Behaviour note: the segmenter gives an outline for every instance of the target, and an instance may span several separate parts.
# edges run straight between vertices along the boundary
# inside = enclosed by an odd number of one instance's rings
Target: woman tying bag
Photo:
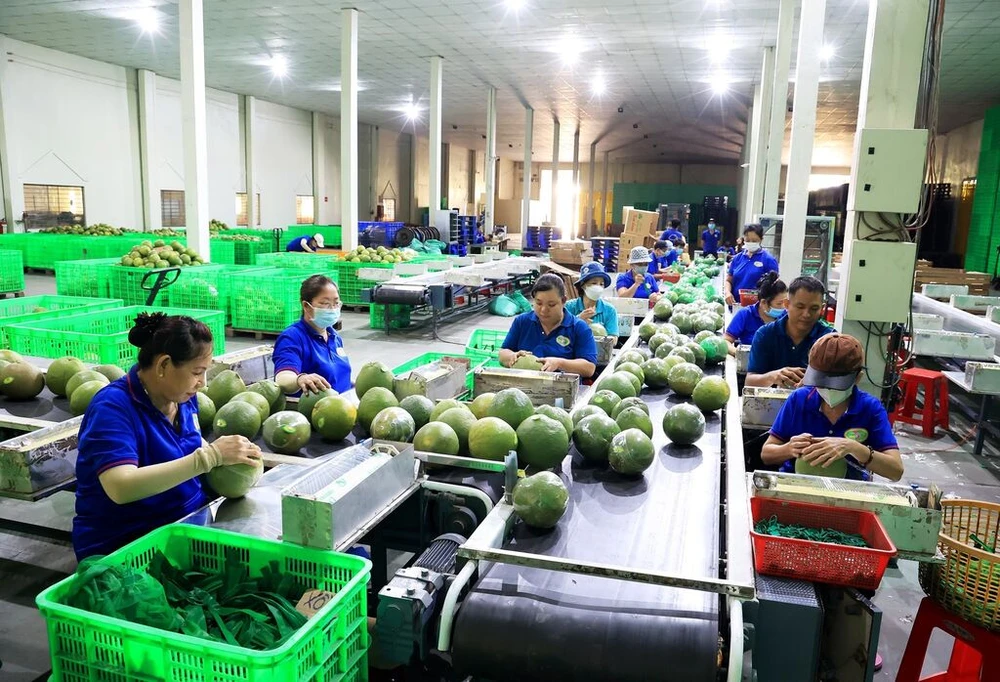
[[[735,356],[737,345],[750,345],[757,330],[785,314],[788,297],[786,284],[779,279],[778,271],[771,271],[764,274],[757,283],[758,295],[758,303],[752,306],[743,308],[736,312],[723,335],[729,345],[729,353]]]
[[[138,361],[127,374],[99,391],[89,406],[80,425],[78,441],[76,515],[73,521],[72,540],[77,559],[110,553],[154,529],[176,521],[204,505],[208,500],[197,477],[218,466],[237,464],[257,465],[261,457],[259,448],[242,436],[222,436],[210,445],[203,440],[198,422],[197,391],[205,385],[205,374],[212,361],[213,338],[209,329],[201,322],[185,316],[139,315],[129,333],[129,342],[139,348]]]
[[[614,307],[602,299],[611,283],[610,277],[606,272],[601,264],[597,262],[591,262],[586,264],[581,268],[579,277],[575,284],[579,297],[570,301],[565,306],[565,311],[588,323],[597,323],[602,325],[610,336],[618,336],[618,314]]]

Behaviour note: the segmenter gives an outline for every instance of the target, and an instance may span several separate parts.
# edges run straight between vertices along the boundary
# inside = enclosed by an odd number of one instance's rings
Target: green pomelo
[[[532,355],[525,355],[518,358],[512,366],[512,368],[517,369],[540,371],[542,370],[543,364],[538,358]]]
[[[658,329],[657,325],[652,322],[644,322],[639,327],[638,331],[640,339],[644,342],[648,343],[651,338],[657,333]]]
[[[333,394],[322,398],[313,408],[310,422],[323,439],[334,441],[342,440],[350,434],[357,420],[358,411],[354,404],[342,395]]]
[[[68,396],[66,388],[68,382],[75,374],[85,371],[86,367],[82,361],[72,356],[67,356],[57,359],[52,362],[46,372],[45,380],[48,388],[55,396],[64,397]]]
[[[693,354],[695,359],[694,361],[699,367],[703,367],[705,364],[707,355],[705,350],[698,344],[693,342],[688,342],[682,347],[688,348]]]
[[[624,475],[639,475],[651,465],[655,456],[655,449],[650,435],[637,428],[627,428],[613,438],[609,450],[609,464],[614,471]]]
[[[10,363],[17,363],[24,362],[23,357],[19,354],[11,350],[4,349],[0,349],[0,360],[6,361]]]
[[[644,362],[641,366],[645,377],[645,384],[653,389],[661,389],[667,387],[669,384],[668,378],[670,369],[665,360],[660,358],[654,358]]]
[[[44,375],[35,366],[25,362],[11,361],[0,369],[0,392],[11,400],[29,400],[35,398],[45,387]]]
[[[714,336],[704,339],[700,342],[700,346],[705,352],[707,364],[716,364],[724,361],[729,351],[729,347],[727,342],[723,337]]]
[[[692,349],[686,346],[678,346],[670,354],[670,356],[676,356],[681,358],[688,363],[696,364],[696,357]]]
[[[655,354],[660,345],[671,342],[672,336],[659,332],[649,340],[648,345],[650,351]]]
[[[582,418],[574,427],[573,441],[576,448],[585,459],[596,461],[607,461],[610,444],[613,437],[619,433],[620,429],[616,422],[606,414],[595,415]]]
[[[596,338],[600,338],[608,336],[608,333],[606,329],[602,324],[594,322],[589,325],[594,337]]]
[[[669,379],[669,371],[678,365],[683,364],[686,362],[682,356],[678,355],[673,355],[663,359],[666,366]]]
[[[319,401],[327,397],[340,395],[334,389],[330,388],[318,392],[301,394],[299,398],[297,407],[298,411],[304,415],[308,420],[312,421],[312,414]]]
[[[576,409],[571,413],[571,417],[574,427],[584,418],[596,414],[601,414],[606,415],[607,413],[600,407],[591,404],[580,407]]]
[[[514,429],[506,422],[496,417],[485,417],[475,422],[469,430],[468,437],[469,452],[473,458],[503,461],[508,453],[518,449],[519,439]]]
[[[618,405],[622,400],[621,396],[616,393],[609,390],[597,390],[591,398],[590,403],[600,408],[609,416],[613,413],[614,407]]]
[[[207,433],[212,430],[216,412],[216,407],[206,393],[198,392],[196,396],[198,408],[198,416],[200,429],[203,433]]]
[[[363,398],[366,393],[373,388],[380,387],[392,391],[394,378],[392,371],[385,364],[375,361],[365,363],[359,371],[355,383],[355,392],[359,400]]]
[[[234,371],[226,369],[219,372],[209,383],[207,391],[209,396],[219,410],[234,397],[246,390],[246,386],[241,376]]]
[[[377,386],[369,389],[361,399],[357,412],[357,421],[365,430],[370,432],[371,423],[378,414],[385,408],[398,406],[398,401],[391,390],[381,386]]]
[[[434,404],[432,400],[422,395],[413,395],[403,398],[398,406],[407,411],[413,420],[415,429],[419,429],[429,422],[434,408]]]
[[[285,394],[275,382],[271,380],[261,380],[249,386],[247,390],[261,395],[268,401],[269,407],[269,414],[273,414],[285,410],[286,404]],[[306,419],[308,423],[308,417]]]
[[[479,419],[486,417],[493,402],[496,393],[488,392],[481,394],[474,399],[469,406],[474,415]]]
[[[488,411],[488,415],[502,419],[515,429],[526,419],[534,413],[534,407],[529,397],[518,388],[507,388],[496,393],[493,402]]]
[[[631,362],[641,366],[648,358],[638,349],[630,349],[619,354],[616,361],[616,367],[619,367],[622,363]]]
[[[671,441],[679,445],[690,445],[695,443],[704,435],[706,422],[702,412],[694,405],[684,403],[672,407],[664,415],[662,424],[664,432]]]
[[[374,438],[399,442],[409,442],[415,434],[415,423],[413,418],[403,407],[389,407],[380,411],[371,422],[370,432]]]
[[[679,395],[684,396],[691,396],[695,388],[704,375],[702,370],[695,364],[686,362],[677,365],[671,369],[668,378],[670,388]]]
[[[217,436],[236,435],[241,435],[250,440],[254,440],[261,426],[260,413],[257,408],[249,403],[240,401],[236,402],[232,401],[217,409],[214,424],[214,432]]]
[[[71,413],[78,416],[84,414],[89,406],[95,395],[108,384],[106,378],[102,376],[103,381],[88,381],[75,388],[69,400],[70,409]]]
[[[256,485],[263,473],[263,461],[258,459],[258,463],[254,465],[243,464],[223,465],[210,470],[206,476],[208,483],[212,489],[220,495],[229,499],[242,498]]]
[[[796,474],[834,478],[846,478],[848,469],[848,463],[845,458],[841,458],[833,462],[827,467],[817,466],[812,464],[801,458],[796,458],[794,467]]]
[[[477,421],[475,417],[470,410],[463,406],[459,408],[452,408],[446,411],[438,417],[437,421],[447,424],[454,430],[459,439],[460,447],[460,453],[469,453],[469,433],[471,428]]]
[[[640,409],[648,415],[649,413],[649,407],[640,397],[623,399],[613,410],[611,416],[613,419],[617,419],[618,415],[623,411],[630,408]]]
[[[631,374],[639,380],[639,385],[636,391],[637,395],[641,391],[641,387],[645,380],[645,375],[640,365],[632,362],[624,362],[626,363],[621,363],[616,366],[616,370],[620,372],[626,372]]]
[[[536,414],[529,417],[521,423],[517,429],[517,446],[519,467],[530,466],[542,469],[547,469],[555,466],[564,459],[568,451],[570,438],[567,434],[563,424],[556,420],[540,414]]]
[[[673,311],[673,306],[669,300],[670,299],[662,298],[653,306],[653,314],[655,320],[664,322],[670,319]]]
[[[723,377],[715,376],[701,378],[692,392],[692,397],[696,406],[704,412],[711,412],[721,409],[728,401],[731,395],[729,384]]]
[[[73,375],[66,383],[64,387],[65,395],[70,398],[77,389],[85,383],[93,381],[101,382],[103,386],[110,383],[106,376],[94,370],[83,370]]]
[[[548,471],[543,471],[518,481],[512,496],[514,511],[525,524],[532,527],[546,529],[554,527],[566,511],[569,495],[565,485],[555,473]]]
[[[653,427],[649,414],[637,407],[629,407],[622,411],[615,417],[615,421],[622,431],[630,429],[638,429],[651,438],[653,434]]]
[[[567,434],[567,438],[571,438],[574,426],[573,421],[569,413],[561,408],[546,404],[536,408],[535,413],[541,415],[554,419],[562,424]]]
[[[311,434],[311,427],[309,421],[300,413],[296,411],[280,411],[266,418],[262,426],[263,440],[274,453],[290,455],[296,453],[309,442]]]
[[[654,355],[658,358],[664,358],[669,357],[672,352],[677,348],[677,344],[674,343],[674,339],[660,344],[657,348]]]
[[[636,396],[638,392],[634,386],[633,381],[635,378],[630,373],[616,371],[600,380],[596,387],[598,392],[607,390],[616,394],[622,399]]]
[[[450,455],[458,455],[460,450],[460,444],[458,436],[452,427],[442,422],[429,422],[420,428],[416,433],[413,440],[414,448],[418,451]]]
[[[672,323],[676,325],[681,334],[690,334],[693,330],[693,320],[687,313],[675,313],[671,319]]]
[[[126,375],[126,372],[121,368],[116,365],[108,364],[102,364],[104,365],[95,366],[93,369],[107,377],[109,381],[114,381]]]
[[[680,332],[678,328],[673,323],[667,323],[658,325],[658,329],[659,333],[666,334],[670,336],[679,336]]]
[[[468,409],[466,405],[460,401],[453,399],[445,399],[440,401],[439,401],[430,414],[430,421],[432,422],[437,421],[440,416],[446,411],[458,407]]]
[[[260,415],[262,423],[270,416],[270,406],[268,400],[261,394],[249,390],[243,392],[232,398],[230,402],[245,402],[255,407],[258,411]]]
[[[700,343],[707,338],[711,338],[715,335],[712,331],[706,330],[702,330],[697,333],[694,338],[694,342],[701,344]]]

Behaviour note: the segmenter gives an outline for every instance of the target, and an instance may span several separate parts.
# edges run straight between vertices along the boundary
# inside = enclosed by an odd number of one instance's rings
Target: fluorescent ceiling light
[[[574,35],[568,35],[560,41],[557,51],[564,65],[571,67],[577,63],[583,51],[583,46],[579,38]]]
[[[711,82],[711,88],[714,95],[719,96],[725,95],[729,90],[729,78],[724,74],[717,74]]]
[[[591,84],[592,92],[595,96],[602,96],[606,91],[606,83],[603,75],[597,73],[594,77]]]
[[[159,14],[152,8],[147,7],[136,11],[133,16],[134,20],[144,34],[153,34],[159,32]]]
[[[834,45],[827,43],[829,44],[824,44],[820,50],[820,56],[821,60],[826,61],[833,59],[836,55],[836,49]]]
[[[404,113],[408,121],[415,122],[420,120],[421,111],[419,105],[415,102],[411,102],[405,109]]]
[[[505,4],[507,8],[515,13],[519,11],[523,8],[525,4],[525,0],[505,0]]]
[[[274,76],[281,78],[288,74],[288,59],[283,55],[278,54],[272,56],[269,61],[269,66]]]

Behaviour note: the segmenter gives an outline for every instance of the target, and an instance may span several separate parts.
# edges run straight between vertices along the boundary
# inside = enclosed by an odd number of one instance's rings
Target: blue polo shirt
[[[742,251],[735,256],[730,263],[728,273],[733,278],[732,291],[735,298],[739,299],[739,290],[744,289],[756,290],[758,282],[763,275],[771,270],[778,271],[779,267],[775,258],[762,249],[751,256],[747,251]]]
[[[121,465],[149,466],[182,458],[202,446],[196,397],[179,405],[176,428],[151,402],[137,375],[137,366],[133,366],[129,373],[98,392],[85,413],[78,434],[76,513],[73,521],[72,540],[78,560],[93,555],[110,553],[156,528],[176,521],[201,507],[207,500],[197,476],[164,492],[145,499],[120,505],[109,498],[99,480],[100,473]]]
[[[635,291],[632,298],[641,299],[648,299],[652,293],[658,293],[659,289],[658,285],[655,279],[647,272],[644,277],[643,282]],[[623,288],[629,289],[636,281],[634,272],[630,270],[626,272],[618,275],[615,286],[616,290]]]
[[[817,339],[836,330],[820,322],[816,323],[801,343],[795,346],[787,333],[786,327],[788,319],[786,315],[773,322],[762,326],[754,335],[752,342],[747,369],[748,373],[762,374],[786,367],[808,367],[808,353]]]
[[[610,304],[603,300],[597,300],[595,307],[595,313],[591,320],[604,326],[609,335],[618,336],[618,314],[616,309]],[[565,304],[565,310],[575,316],[579,316],[584,307],[584,299],[581,297],[571,300]]]
[[[718,249],[718,245],[722,235],[720,230],[716,229],[712,230],[707,229],[702,232],[703,248],[702,250],[704,255],[713,255],[717,253]]]
[[[898,448],[885,408],[875,397],[855,387],[849,401],[848,409],[833,425],[820,409],[822,399],[814,387],[803,387],[791,392],[769,432],[786,443],[794,436],[807,433],[815,437],[845,437],[866,444],[878,452]],[[847,478],[857,480],[869,480],[870,474],[849,454]],[[782,463],[781,471],[794,472],[794,458]]]
[[[758,330],[766,324],[761,318],[757,305],[742,308],[735,313],[729,325],[726,329],[726,333],[734,338],[737,344],[744,345],[752,344],[754,336]]]
[[[306,237],[301,237],[292,240],[287,244],[286,249],[287,252],[306,252],[306,246],[310,238]]]
[[[676,243],[677,242],[684,239],[683,233],[678,230],[668,228],[662,233],[660,238],[663,240],[668,240]]]
[[[338,393],[348,392],[352,387],[350,362],[345,350],[342,338],[332,327],[326,329],[328,336],[326,340],[305,320],[301,319],[281,333],[275,343],[272,357],[275,369],[275,375],[285,370],[301,373],[317,374],[325,378]]]
[[[551,333],[545,334],[535,312],[531,311],[517,316],[514,320],[502,345],[503,349],[514,351],[527,351],[539,358],[554,357],[569,359],[584,359],[596,364],[597,352],[594,336],[587,323],[564,309],[563,321]]]
[[[669,249],[666,254],[662,256],[658,256],[651,254],[652,260],[647,268],[647,272],[652,275],[656,274],[667,269],[678,260],[678,253],[673,249]]]

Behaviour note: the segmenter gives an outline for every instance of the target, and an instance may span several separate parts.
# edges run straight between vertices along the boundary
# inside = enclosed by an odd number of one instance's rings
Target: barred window
[[[162,227],[186,227],[185,197],[185,192],[180,190],[161,190],[161,213]]]
[[[313,195],[296,195],[296,218],[297,224],[314,224],[314,212]]]
[[[237,215],[236,226],[248,226],[247,207],[247,194],[244,192],[236,192],[236,211]],[[257,226],[261,225],[260,193],[256,193],[255,198],[255,222]]]
[[[44,185],[40,184],[24,184],[24,197],[25,229],[38,229],[58,225],[85,224],[84,190],[82,186]]]

